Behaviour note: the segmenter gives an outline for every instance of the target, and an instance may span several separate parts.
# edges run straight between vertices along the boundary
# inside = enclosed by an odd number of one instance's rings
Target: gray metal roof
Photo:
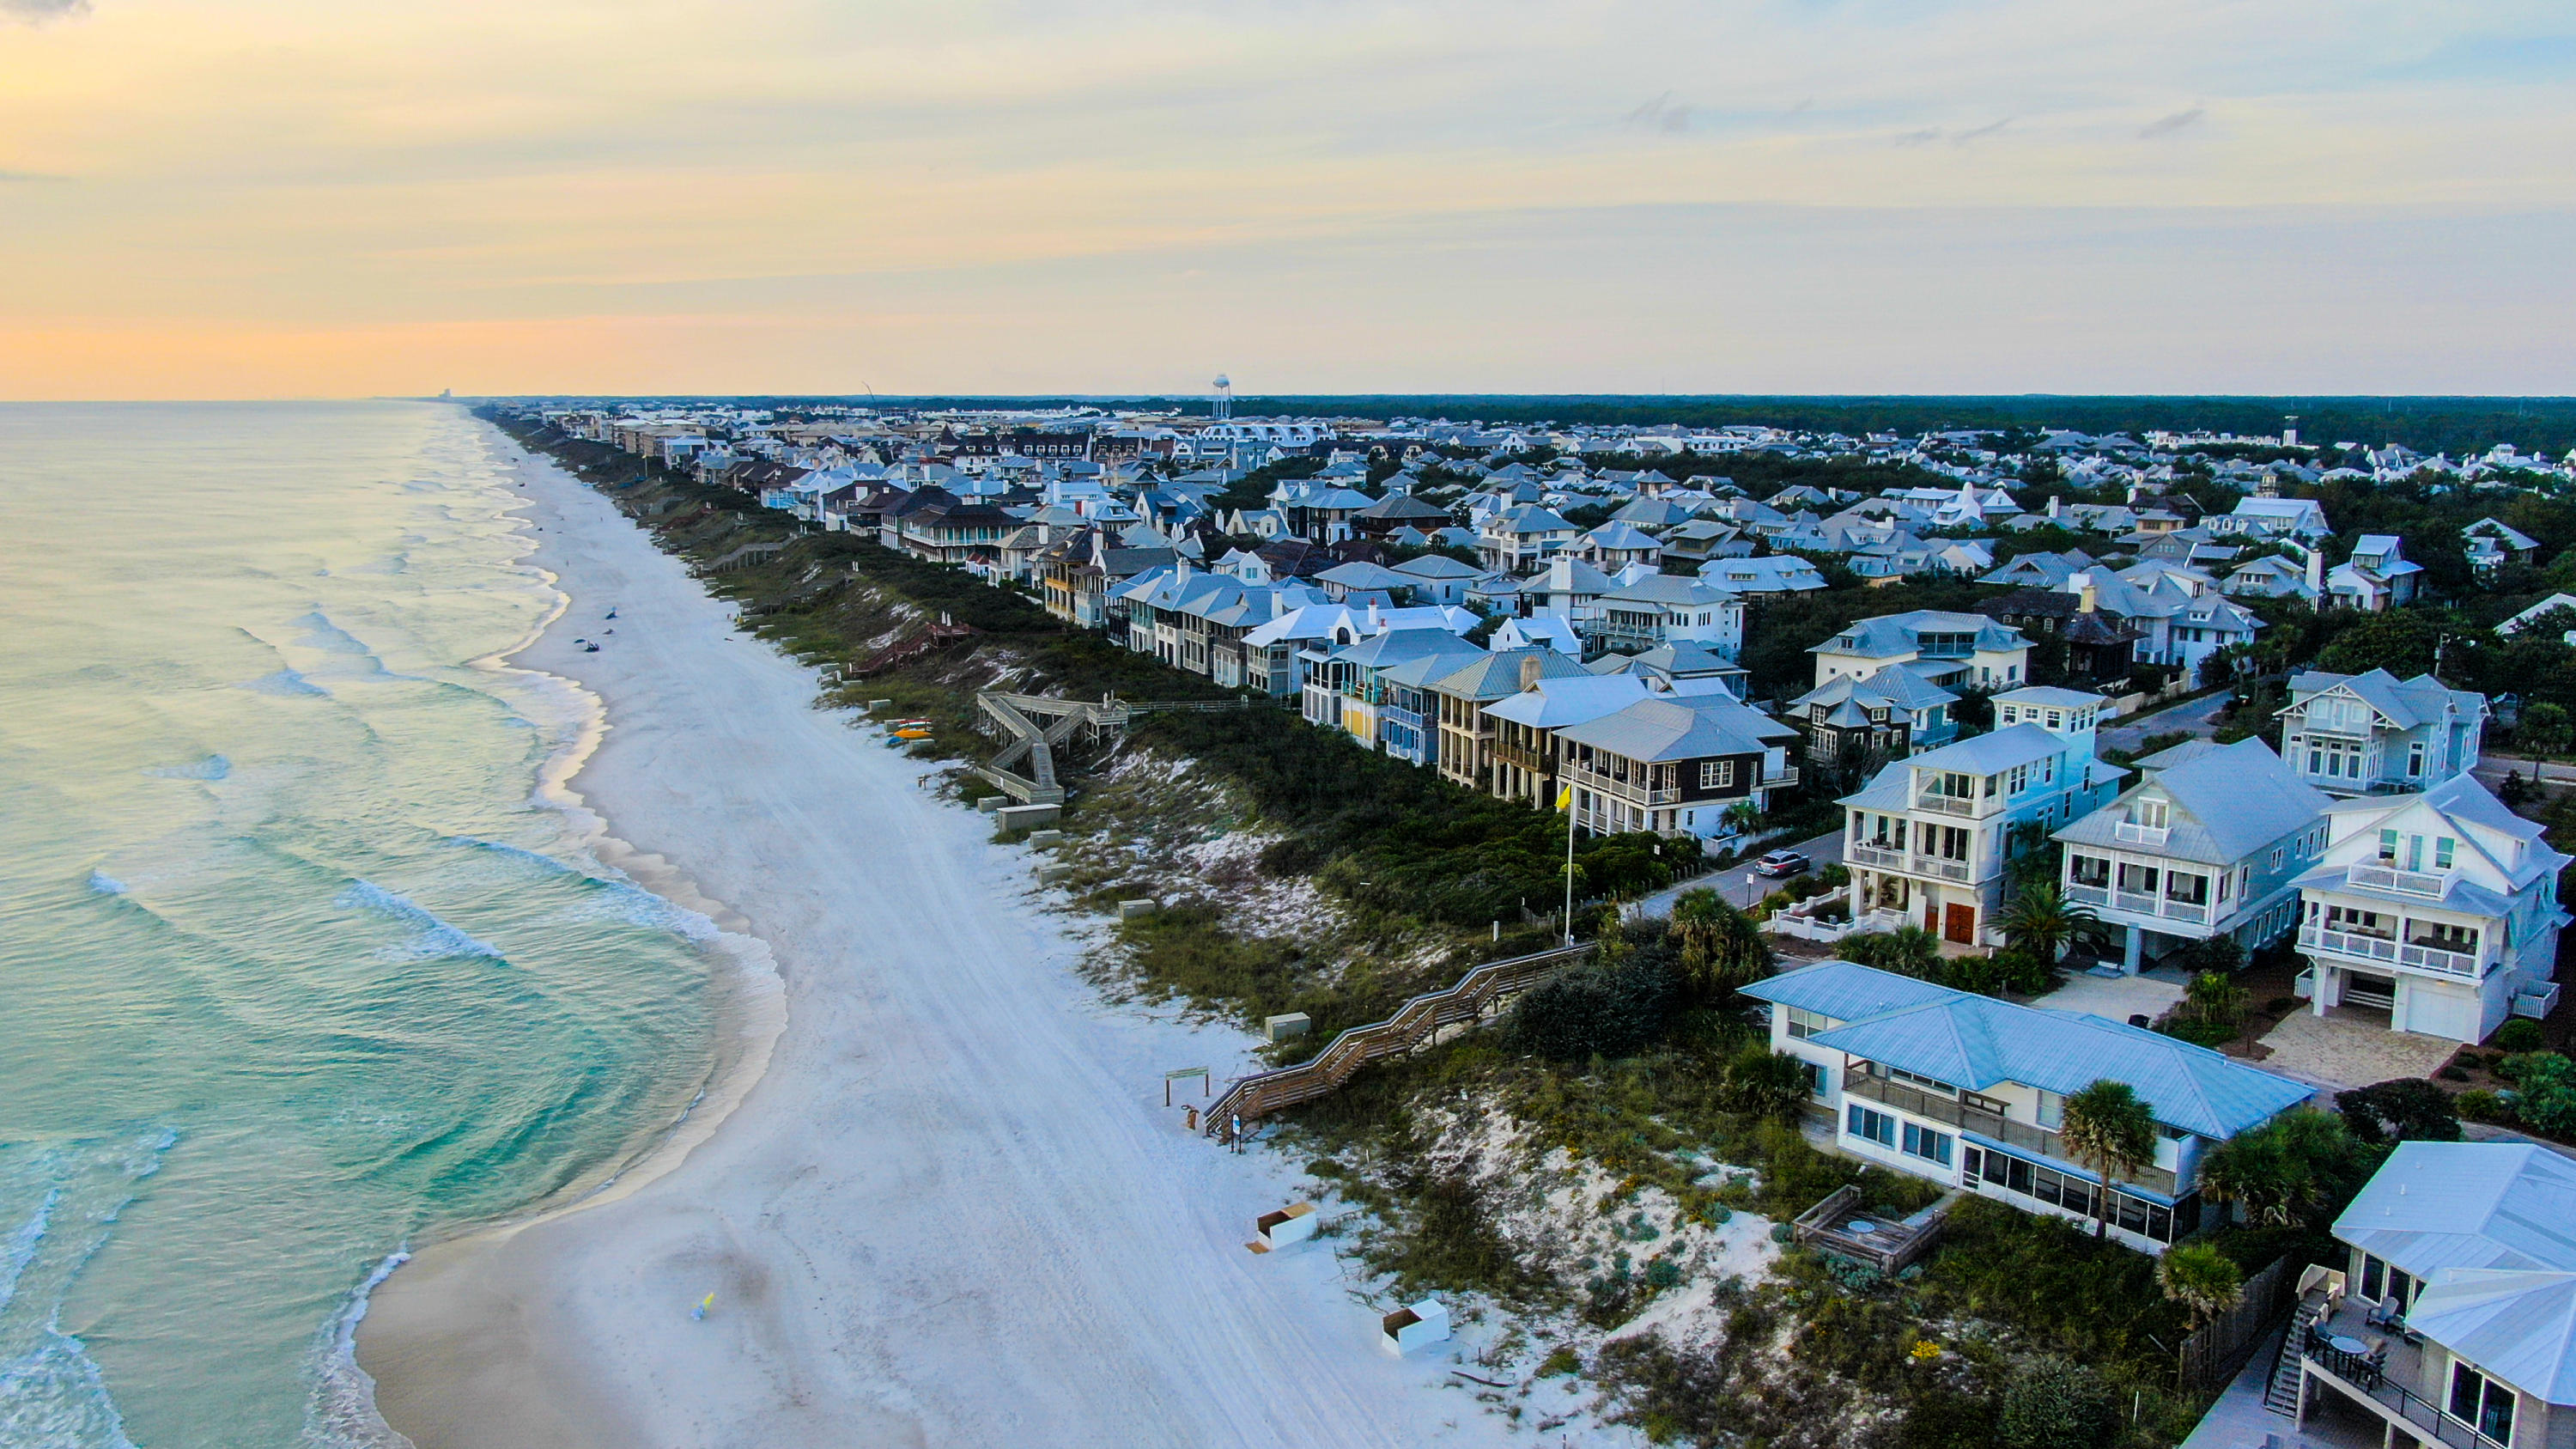
[[[2158,768],[2151,778],[2054,834],[2059,841],[2222,866],[2230,865],[2318,821],[2331,799],[2302,781],[2258,738],[2222,747],[2213,746],[2192,753],[2180,763]],[[2171,802],[2169,834],[2161,847],[2118,839],[2115,827],[2129,816],[2129,803],[2140,798],[2161,798]]]
[[[1571,676],[1542,679],[1536,689],[1522,691],[1486,707],[1485,712],[1494,718],[1527,726],[1557,729],[1599,718],[1646,696],[1646,685],[1637,676],[1595,676],[1579,671]]]
[[[2446,705],[2456,706],[2466,718],[2481,719],[2488,713],[2486,696],[2474,692],[2451,690],[2429,674],[2402,681],[2384,669],[2374,669],[2358,676],[2315,671],[2293,675],[2289,683],[2293,709],[2303,705],[2312,697],[2343,686],[2398,728],[2410,729],[2444,718]]]
[[[1796,738],[1796,732],[1722,693],[1683,700],[1651,695],[1607,715],[1559,729],[1560,737],[1633,760],[1652,762],[1763,753],[1768,742]]]
[[[1746,995],[1812,1012],[1843,1023],[1872,1017],[1905,1007],[1937,1002],[1954,993],[1948,988],[1836,958],[1781,973],[1742,988]]]
[[[1499,651],[1473,661],[1432,682],[1441,693],[1477,701],[1501,699],[1520,692],[1522,661],[1536,657],[1540,664],[1542,678],[1563,678],[1586,674],[1582,664],[1553,649],[1530,647]]]

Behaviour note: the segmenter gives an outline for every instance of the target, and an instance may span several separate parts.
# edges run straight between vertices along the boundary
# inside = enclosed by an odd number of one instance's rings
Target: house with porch
[[[1992,689],[2017,687],[2027,676],[2028,638],[1982,615],[1920,610],[1860,620],[1807,651],[1816,657],[1816,685],[1821,686],[1842,675],[1867,678],[1887,666],[1923,660],[1944,661],[1953,671],[1937,681],[1944,686]]]
[[[2346,1252],[2343,1268],[2326,1273],[2298,1309],[2291,1348],[2298,1366],[2296,1424],[2301,1430],[2330,1393],[2379,1422],[2383,1443],[2465,1449],[2559,1449],[2576,1441],[2576,1163],[2537,1143],[2408,1141],[2399,1144],[2331,1228]]]
[[[2306,784],[2258,738],[2223,746],[2195,739],[2135,762],[2141,781],[2105,806],[2054,832],[2063,847],[2061,889],[2066,899],[2089,908],[2121,934],[2123,969],[2133,973],[2190,940],[2233,937],[2249,954],[2293,929],[2300,913],[2298,881],[2322,856],[2327,831],[2323,815],[2332,799]]]
[[[1851,763],[1874,754],[1890,760],[1949,742],[1958,732],[1953,710],[1960,696],[1927,680],[1917,662],[1890,666],[1864,678],[1842,674],[1791,702],[1785,713],[1788,721],[1805,732],[1805,758],[1814,764]]]
[[[1594,675],[1556,676],[1541,670],[1522,690],[1482,708],[1492,727],[1486,755],[1490,763],[1488,790],[1493,796],[1542,808],[1552,808],[1560,783],[1563,729],[1605,716],[1648,696],[1646,681],[1631,675]]]
[[[1598,595],[1575,617],[1589,654],[1635,653],[1673,643],[1691,643],[1732,662],[1742,652],[1747,606],[1741,598],[1703,580],[1656,573],[1642,576]]]
[[[2328,604],[2370,612],[2379,612],[2409,604],[2415,600],[2423,567],[2405,559],[2402,540],[2394,535],[2360,535],[2348,560],[2327,572],[2325,581]]]
[[[1747,595],[1823,591],[1829,584],[1816,564],[1794,555],[1780,554],[1760,557],[1714,557],[1703,564],[1697,576],[1739,595]],[[1673,556],[1668,537],[1667,558]]]
[[[2104,701],[2086,695],[2081,706],[2057,701],[2067,690],[2018,690],[1994,696],[1999,726],[1991,733],[1953,742],[1886,765],[1861,791],[1840,800],[1846,811],[1845,851],[1852,917],[1884,928],[1915,924],[1953,944],[1993,943],[1992,918],[2002,905],[2005,864],[2029,846],[2028,830],[2044,831],[2095,811],[2116,793],[2127,772],[2095,757],[2095,730]],[[2015,723],[2000,724],[2006,707],[2014,708]]]
[[[2281,712],[2285,759],[2307,782],[2330,794],[2345,795],[2420,791],[2446,778],[2471,772],[2478,762],[2488,705],[2484,694],[2450,689],[2428,673],[2402,682],[2382,668],[2351,676],[2316,671],[2294,674],[2289,681],[2290,703]]]
[[[1437,705],[1429,681],[1457,672],[1483,656],[1485,651],[1444,628],[1434,626],[1387,630],[1323,653],[1308,663],[1300,703],[1307,723],[1345,731],[1366,748],[1393,755],[1418,765],[1430,764],[1438,744]]]
[[[1571,655],[1546,647],[1505,645],[1497,639],[1494,651],[1428,683],[1437,706],[1437,736],[1432,763],[1444,779],[1468,789],[1496,795],[1492,749],[1499,722],[1485,712],[1485,706],[1537,688],[1541,680],[1584,676],[1589,673]]]
[[[2571,919],[2556,900],[2558,873],[2572,858],[2548,846],[2541,825],[2511,813],[2473,777],[2461,774],[2415,794],[2336,800],[2324,814],[2329,834],[2322,860],[2296,881],[2303,902],[2298,947],[2308,961],[2312,1010],[2321,1017],[2342,1006],[2395,1029],[2472,1043],[2484,1040],[2512,1014],[2543,1015],[2556,1004],[2555,972],[2559,929]]]
[[[1704,849],[1740,834],[1732,817],[1738,806],[1767,811],[1772,790],[1796,783],[1799,771],[1785,757],[1796,732],[1724,693],[1692,697],[1653,692],[1619,710],[1557,730],[1561,782],[1573,790],[1571,806],[1575,827],[1598,834],[1641,831],[1700,840]]]
[[[2462,534],[2470,566],[2481,580],[2487,579],[2508,563],[2530,564],[2537,560],[2538,541],[2497,519],[2487,516],[2465,527]]]
[[[1553,511],[1531,503],[1490,513],[1479,526],[1477,549],[1486,567],[1507,574],[1523,574],[1571,548],[1579,532],[1572,524]]]
[[[1845,1156],[2038,1213],[2083,1220],[2095,1218],[2107,1188],[2109,1233],[2127,1245],[2150,1254],[2226,1220],[2226,1208],[2203,1202],[2196,1176],[2209,1149],[2307,1102],[2314,1088],[2166,1035],[2086,1014],[2010,1003],[1837,959],[1780,973],[1743,989],[1769,1005],[1771,1046],[1808,1066],[1811,1111],[1830,1121],[1834,1146]],[[2123,1082],[2146,1104],[2156,1124],[2154,1160],[2109,1183],[2066,1148],[2061,1135],[2065,1099],[2100,1081]]]

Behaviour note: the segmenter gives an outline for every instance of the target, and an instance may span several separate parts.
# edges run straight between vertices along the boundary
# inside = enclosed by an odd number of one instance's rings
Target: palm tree
[[[2096,1170],[2103,1186],[2096,1200],[2096,1239],[2107,1237],[2112,1183],[2154,1161],[2156,1127],[2149,1109],[2128,1084],[2103,1078],[2064,1098],[2060,1131],[2062,1144],[2083,1164]]]
[[[2054,966],[2068,946],[2082,945],[2099,949],[2110,940],[2110,928],[2090,908],[2069,902],[2053,880],[2038,880],[2024,885],[1996,918],[2010,945],[2027,951],[2046,965]]]
[[[2279,1137],[2267,1127],[2241,1133],[2209,1150],[2202,1158],[2197,1178],[2201,1192],[2214,1202],[2242,1204],[2250,1221],[2268,1225],[2285,1225],[2296,1216],[2299,1200],[2305,1195],[2303,1175],[2283,1151]]]
[[[1844,936],[1838,945],[1844,958],[1866,966],[1927,980],[1936,977],[1940,961],[1939,939],[1917,926],[1903,926],[1887,932],[1863,932]]]
[[[1749,798],[1737,802],[1722,812],[1721,820],[1737,834],[1749,834],[1764,815],[1761,807]]]
[[[1732,991],[1770,974],[1775,961],[1758,925],[1711,889],[1700,888],[1682,892],[1676,899],[1671,919],[1672,930],[1680,939],[1680,968],[1687,992],[1698,1004],[1717,1005]]]
[[[2238,1306],[2243,1298],[2242,1273],[2234,1262],[2206,1241],[2174,1245],[2157,1264],[2157,1277],[2166,1297],[2182,1305],[2190,1317],[2190,1330],[2195,1333],[2209,1320]]]

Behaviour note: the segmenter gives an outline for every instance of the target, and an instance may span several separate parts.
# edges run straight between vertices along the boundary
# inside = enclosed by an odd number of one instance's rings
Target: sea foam
[[[448,956],[476,956],[504,960],[501,950],[474,938],[405,897],[366,880],[353,880],[335,901],[343,907],[363,909],[411,927],[413,933],[402,946],[386,953],[403,959],[425,959]]]

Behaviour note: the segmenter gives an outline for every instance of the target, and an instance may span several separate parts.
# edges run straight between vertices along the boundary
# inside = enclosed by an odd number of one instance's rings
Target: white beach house
[[[2285,760],[2305,781],[2330,794],[2347,795],[2417,791],[2476,767],[2489,708],[2484,694],[2450,689],[2429,674],[2402,681],[2378,668],[2357,676],[2307,671],[2289,679],[2290,704],[2281,711]]]
[[[2554,976],[2559,930],[2570,919],[2556,900],[2557,874],[2571,859],[2547,845],[2540,825],[2512,814],[2474,778],[2460,775],[2417,795],[2347,799],[2327,808],[2329,837],[2323,859],[2297,881],[2303,903],[2298,947],[2311,963],[2312,1006],[2319,1016],[2341,1007],[2397,1029],[2468,1042],[2482,1041],[2516,1011],[2542,1016],[2556,1001]]]

